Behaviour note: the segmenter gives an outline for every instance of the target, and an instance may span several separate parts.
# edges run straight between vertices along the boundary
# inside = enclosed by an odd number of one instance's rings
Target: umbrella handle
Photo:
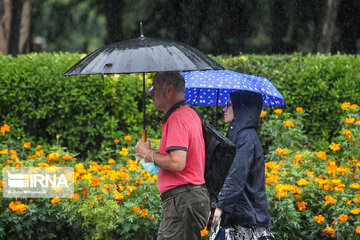
[[[146,142],[147,140],[147,131],[144,129],[142,129],[142,135],[141,140],[142,142]]]

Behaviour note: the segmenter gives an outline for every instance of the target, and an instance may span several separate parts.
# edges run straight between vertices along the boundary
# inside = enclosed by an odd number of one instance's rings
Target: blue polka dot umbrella
[[[265,78],[236,72],[228,70],[209,70],[207,71],[199,71],[183,72],[181,73],[185,80],[186,91],[185,92],[185,99],[188,104],[198,106],[225,106],[231,92],[239,90],[246,90],[261,93],[263,97],[263,106],[286,106],[284,98],[271,82]]]

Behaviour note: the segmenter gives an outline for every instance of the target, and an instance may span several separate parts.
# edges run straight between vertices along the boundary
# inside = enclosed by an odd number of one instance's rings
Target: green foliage
[[[307,114],[304,118],[304,131],[313,139],[317,140],[313,142],[324,140],[328,141],[333,137],[338,135],[340,128],[340,123],[341,109],[332,106],[339,106],[350,99],[355,102],[360,102],[360,92],[357,90],[360,83],[360,57],[357,55],[324,55],[320,54],[303,56],[300,54],[296,53],[291,55],[277,55],[265,56],[257,55],[221,56],[215,57],[224,67],[233,70],[248,74],[266,77],[271,81],[284,97],[290,111],[295,111],[295,107],[303,107]]]
[[[123,137],[128,131],[141,133],[142,125],[142,76],[135,74],[129,75],[105,76],[104,84],[99,76],[83,76],[65,77],[61,76],[67,69],[80,59],[80,55],[64,53],[54,54],[43,53],[39,54],[22,55],[15,58],[8,56],[0,57],[0,64],[2,68],[0,72],[0,121],[23,130],[26,136],[33,136],[37,140],[48,142],[54,139],[56,135],[60,134],[60,143],[74,151],[79,152],[83,155],[105,147],[112,143],[114,137]],[[153,110],[152,102],[147,99],[149,122],[156,121],[157,111]],[[155,135],[154,131],[150,127],[149,134]],[[147,87],[152,84],[147,80]]]

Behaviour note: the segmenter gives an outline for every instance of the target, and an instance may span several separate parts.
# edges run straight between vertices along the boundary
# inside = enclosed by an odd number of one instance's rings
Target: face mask
[[[143,160],[142,159],[141,163],[145,170],[149,173],[153,175],[158,174],[160,171],[160,167],[158,166],[153,162],[147,163]]]

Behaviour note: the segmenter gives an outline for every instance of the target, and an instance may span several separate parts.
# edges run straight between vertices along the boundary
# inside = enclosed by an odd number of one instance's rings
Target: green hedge
[[[305,130],[314,141],[320,139],[329,140],[339,132],[341,109],[338,107],[344,102],[348,102],[350,99],[355,102],[360,102],[360,57],[357,55],[325,55],[321,54],[309,55],[304,56],[298,53],[290,55],[274,55],[270,56],[250,55],[242,55],[233,57],[229,56],[219,56],[215,58],[226,68],[248,74],[266,77],[275,85],[285,98],[290,111],[294,111],[296,107],[303,107],[305,111],[308,115],[304,122]]]
[[[20,55],[16,57],[8,56],[0,56],[0,121],[24,130],[18,135],[33,136],[37,141],[50,142],[58,133],[60,142],[71,150],[81,153],[83,157],[89,152],[93,153],[100,149],[104,150],[111,144],[114,138],[120,138],[127,133],[139,133],[135,138],[139,138],[142,127],[142,74],[106,76],[104,84],[100,76],[84,76],[62,77],[63,73],[80,59],[82,55],[65,53],[43,53],[39,54]],[[257,55],[221,56],[213,57],[228,69],[254,75],[267,77],[279,90],[284,95],[290,111],[301,105],[308,114],[304,122],[304,130],[314,142],[321,139],[328,140],[338,133],[340,110],[331,106],[340,104],[350,99],[355,102],[360,102],[360,92],[357,87],[360,83],[360,57],[351,55],[303,55],[297,53],[290,55],[281,55],[263,56]],[[149,135],[157,139],[160,134],[159,120],[163,114],[152,107],[152,100],[147,98],[147,119]],[[214,122],[214,108],[199,107],[209,121]],[[222,114],[219,109],[218,116],[220,129],[225,131],[225,126],[222,122]],[[151,74],[147,74],[147,87],[151,86]]]
[[[33,136],[38,140],[51,141],[59,134],[60,143],[82,154],[95,151],[112,143],[115,138],[120,138],[129,132],[139,132],[142,128],[142,97],[141,93],[142,83],[140,74],[111,76],[105,76],[105,83],[100,76],[82,76],[62,77],[63,73],[76,62],[80,59],[80,55],[65,53],[56,54],[42,53],[43,54],[21,55],[17,57],[5,56],[0,57],[0,80],[1,84],[0,93],[0,122],[22,128],[26,136]],[[150,108],[152,107],[151,101],[147,101]],[[148,114],[156,110],[149,109]],[[156,118],[156,114],[149,121]]]

